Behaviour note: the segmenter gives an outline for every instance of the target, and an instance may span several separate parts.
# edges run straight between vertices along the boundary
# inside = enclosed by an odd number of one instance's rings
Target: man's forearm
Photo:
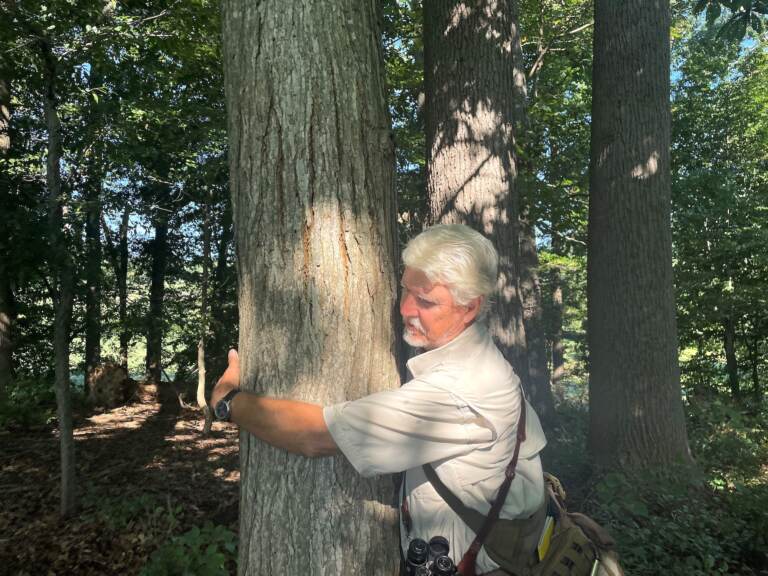
[[[231,420],[261,440],[288,451],[312,457],[332,455],[338,453],[338,449],[325,423],[321,406],[297,401],[263,397],[244,391],[235,397],[231,406]]]

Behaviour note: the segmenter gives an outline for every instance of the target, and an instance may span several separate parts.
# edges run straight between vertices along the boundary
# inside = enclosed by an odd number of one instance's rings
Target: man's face
[[[400,311],[404,324],[404,339],[409,345],[430,350],[441,346],[451,341],[473,322],[478,313],[481,299],[478,298],[466,305],[456,305],[449,289],[444,284],[432,284],[423,272],[406,266],[402,279],[402,293],[400,303]]]

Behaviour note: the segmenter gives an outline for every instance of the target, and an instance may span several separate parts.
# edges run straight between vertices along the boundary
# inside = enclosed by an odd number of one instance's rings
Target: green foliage
[[[14,380],[6,391],[5,397],[0,399],[0,429],[33,429],[49,424],[55,419],[56,409],[55,397],[52,381],[41,377],[24,377]]]
[[[716,492],[709,488],[704,477],[698,476],[689,469],[672,467],[661,471],[647,471],[633,475],[610,473],[596,485],[595,501],[589,505],[595,515],[616,537],[626,572],[635,576],[654,576],[660,574],[684,574],[694,576],[708,576],[718,574],[755,575],[766,566],[768,523],[763,513],[768,503],[768,486],[764,485],[749,489]]]
[[[755,35],[759,35],[765,30],[768,17],[768,3],[764,0],[698,0],[694,7],[694,14],[704,13],[707,25],[711,27],[717,27],[717,36],[732,41],[742,41],[750,29]]]
[[[152,494],[140,494],[129,496],[104,497],[88,493],[83,499],[84,508],[88,509],[93,518],[101,522],[111,529],[116,531],[127,530],[144,535],[148,538],[166,538],[172,535],[179,526],[182,510],[181,506],[174,505],[168,497],[164,500]]]
[[[172,538],[152,554],[149,561],[140,574],[144,576],[184,576],[188,575],[205,576],[223,576],[231,573],[236,561],[236,535],[228,529],[208,522],[201,527],[195,527],[183,534]]]

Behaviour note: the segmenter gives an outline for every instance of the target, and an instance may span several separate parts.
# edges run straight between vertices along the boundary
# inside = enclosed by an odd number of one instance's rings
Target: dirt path
[[[155,547],[172,536],[209,520],[235,531],[237,526],[239,480],[236,427],[216,422],[209,438],[200,437],[201,417],[197,410],[181,409],[177,403],[160,404],[152,387],[141,392],[139,401],[131,405],[77,419],[75,432],[77,472],[81,509],[76,516],[63,521],[58,515],[59,491],[59,450],[56,430],[0,433],[0,575],[59,575],[137,574]]]

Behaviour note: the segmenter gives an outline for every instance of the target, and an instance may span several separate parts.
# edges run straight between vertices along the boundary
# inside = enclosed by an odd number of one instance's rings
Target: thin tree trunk
[[[395,205],[393,181],[394,156],[385,99],[378,19],[380,6],[376,0],[341,0],[331,3],[224,0],[224,56],[229,125],[231,187],[238,259],[241,379],[245,389],[327,405],[399,386],[394,348],[395,278]],[[310,459],[285,453],[241,432],[240,574],[395,575],[398,570],[397,517],[390,478],[361,479],[343,457]]]
[[[515,125],[520,119],[520,92],[525,84],[525,76],[518,64],[515,52],[519,50],[520,41],[514,0],[482,0],[475,2],[426,0],[424,4],[425,118],[427,149],[426,179],[431,223],[465,223],[484,233],[492,240],[500,254],[500,273],[497,297],[490,316],[491,330],[501,349],[523,381],[527,382],[528,370],[525,332],[519,282],[518,190],[516,186]]]
[[[529,374],[527,390],[529,398],[542,422],[547,428],[551,428],[555,418],[554,401],[551,389],[546,350],[546,343],[543,318],[541,287],[538,275],[539,264],[536,249],[535,231],[528,219],[520,219],[521,230],[520,243],[521,257],[520,276],[521,292],[523,297],[525,330],[527,339]]]
[[[13,348],[12,329],[14,318],[13,296],[11,284],[11,273],[9,259],[11,247],[7,227],[3,225],[0,234],[0,287],[0,402],[5,397],[13,376],[12,353]],[[4,160],[9,154],[11,145],[10,130],[10,84],[5,67],[0,67],[0,159]],[[9,185],[7,173],[0,176],[0,185]]]
[[[552,389],[563,397],[562,393],[561,382],[565,376],[564,353],[563,326],[563,315],[564,309],[562,272],[559,266],[553,266],[552,271],[552,339],[551,343],[552,367],[551,373],[552,383]],[[560,240],[553,234],[552,245],[553,254],[561,255]]]
[[[0,263],[0,402],[6,397],[8,389],[13,379],[13,371],[12,354],[13,350],[12,329],[14,318],[15,318],[13,300],[13,293],[11,288],[9,271],[7,265]]]
[[[89,171],[88,194],[86,209],[86,289],[85,332],[85,370],[86,376],[100,362],[101,316],[101,271],[102,251],[100,231],[101,211],[101,177]]]
[[[77,507],[75,467],[75,450],[73,434],[69,372],[69,359],[70,323],[74,297],[73,272],[68,249],[65,245],[66,240],[64,214],[66,210],[66,199],[61,185],[60,168],[61,151],[60,128],[55,88],[56,84],[57,65],[50,46],[45,41],[40,40],[45,66],[45,97],[44,106],[48,135],[46,169],[46,181],[49,197],[49,228],[51,267],[55,274],[58,285],[58,298],[55,303],[54,342],[55,387],[59,433],[61,469],[61,488],[60,501],[61,515],[66,517],[75,512]]]
[[[588,336],[590,355],[590,422],[589,445],[593,460],[601,466],[642,467],[691,459],[683,411],[678,360],[676,316],[673,287],[670,214],[670,162],[669,43],[670,11],[668,1],[649,3],[642,0],[596,0],[595,13],[588,259]]]
[[[221,229],[217,251],[217,259],[214,271],[212,291],[213,297],[210,307],[211,339],[208,348],[209,365],[217,374],[223,372],[226,366],[228,348],[232,343],[232,338],[237,338],[237,333],[233,334],[233,322],[226,322],[225,313],[229,300],[228,295],[228,286],[234,282],[234,274],[228,265],[228,255],[233,236],[232,213],[231,201],[227,197],[221,220]],[[236,312],[232,315],[236,318]]]
[[[116,271],[118,288],[119,310],[119,319],[120,329],[119,338],[120,362],[128,374],[128,362],[129,348],[131,336],[127,320],[127,282],[129,258],[128,239],[128,230],[131,210],[128,205],[124,209],[119,234],[119,267]]]
[[[162,392],[160,388],[162,371],[162,347],[164,328],[163,313],[164,309],[165,278],[167,266],[168,238],[168,224],[166,212],[163,208],[158,208],[154,220],[155,236],[152,242],[152,249],[151,280],[147,338],[146,364],[147,380],[158,386],[158,393]]]
[[[736,353],[735,324],[731,315],[723,319],[723,342],[726,359],[726,369],[731,396],[735,399],[739,398],[741,394],[738,370],[738,363]]]
[[[212,424],[212,412],[206,397],[206,370],[205,347],[209,324],[208,303],[208,287],[209,281],[211,232],[210,219],[210,206],[207,202],[204,207],[203,226],[203,244],[201,290],[201,312],[200,331],[197,354],[198,374],[198,382],[196,400],[203,413],[204,418],[203,435],[207,436],[210,432]]]
[[[759,349],[760,339],[759,332],[756,331],[752,338],[750,349],[752,387],[753,397],[756,405],[759,409],[762,403],[762,393],[759,376],[759,360],[760,362]]]

